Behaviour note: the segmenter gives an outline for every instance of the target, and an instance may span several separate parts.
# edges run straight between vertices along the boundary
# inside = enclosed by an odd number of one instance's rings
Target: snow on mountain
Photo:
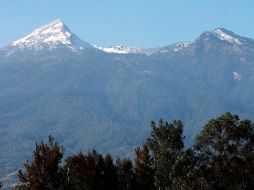
[[[159,51],[162,48],[149,48],[145,49],[139,48],[128,46],[119,45],[107,47],[105,48],[94,45],[94,47],[107,53],[120,54],[140,54],[151,55]]]
[[[214,30],[213,33],[213,34],[221,40],[226,41],[230,43],[236,44],[238,45],[242,45],[242,43],[241,39],[236,38],[234,34],[232,32],[228,32],[224,29],[218,28]]]
[[[56,20],[35,30],[30,34],[23,38],[16,41],[12,43],[9,47],[21,49],[20,50],[28,49],[41,50],[46,48],[47,49],[53,49],[59,47],[66,47],[73,50],[78,50],[86,48],[93,48],[93,46],[83,41],[70,31],[68,27],[59,19]]]
[[[95,48],[104,52],[112,54],[142,54],[150,56],[157,53],[162,54],[173,52],[178,52],[190,46],[191,42],[181,42],[169,45],[164,47],[152,48],[139,48],[128,46],[120,45],[108,47],[99,47],[95,45],[91,45],[88,43],[81,40],[81,39],[71,32],[69,28],[59,19],[54,21],[39,28],[35,30],[30,34],[21,39],[14,42],[4,49],[8,51],[4,54],[8,56],[17,51],[18,50],[20,51],[31,50],[39,51],[42,50],[50,50],[58,48],[67,48],[75,52],[76,51],[88,48]],[[235,45],[242,45],[246,43],[246,38],[243,38],[237,35],[232,32],[222,28],[218,28],[210,32],[206,32],[202,35],[202,39],[206,40],[212,37],[226,42]]]
[[[235,71],[233,72],[234,80],[239,81],[241,79],[241,75],[237,72]]]
[[[191,42],[186,41],[184,42],[180,42],[173,45],[175,46],[174,51],[179,51],[183,49],[184,48],[188,47],[191,43]]]
[[[160,53],[164,53],[173,52],[171,51],[177,52],[182,50],[187,47],[193,43],[186,41],[183,42],[181,42],[175,43],[171,45],[166,46],[166,47],[160,49],[159,51]]]
[[[105,48],[96,46],[96,45],[93,46],[105,52],[110,53],[122,54],[135,53],[140,53],[142,49],[133,47],[120,45],[108,47]]]
[[[140,54],[151,55],[157,53],[167,53],[172,51],[179,51],[187,47],[192,43],[189,42],[179,42],[165,47],[153,48],[138,48],[129,46],[125,46],[121,45],[108,47],[105,48],[94,45],[94,47],[108,53],[123,54],[131,54],[129,53],[136,54]]]

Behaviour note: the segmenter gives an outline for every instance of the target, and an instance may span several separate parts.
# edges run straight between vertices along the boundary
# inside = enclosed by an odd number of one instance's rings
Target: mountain
[[[178,51],[184,48],[185,48],[191,44],[190,42],[181,42],[160,48],[149,48],[145,49],[133,47],[120,45],[103,48],[95,45],[93,46],[98,49],[108,53],[121,54],[144,54],[149,56],[150,55],[158,53],[166,53],[170,51]]]
[[[21,50],[28,49],[39,50],[43,50],[47,49],[50,50],[56,48],[62,47],[69,48],[72,50],[77,50],[86,48],[90,48],[94,47],[85,42],[84,42],[71,32],[67,26],[63,24],[63,22],[59,19],[56,20],[35,30],[30,34],[27,36],[12,43],[9,47],[12,48]]]
[[[191,144],[194,137],[207,120],[229,110],[243,117],[254,119],[253,113],[254,107],[253,97],[254,91],[254,41],[222,28],[218,28],[212,31],[204,32],[193,42],[180,42],[163,47],[146,49],[123,46],[113,46],[109,48],[100,48],[83,41],[70,31],[59,19],[36,30],[29,35],[3,48],[0,52],[0,131],[1,138],[0,147],[3,153],[0,157],[0,163],[2,175],[14,173],[18,167],[22,167],[22,163],[31,156],[35,141],[45,140],[48,134],[52,134],[60,144],[64,145],[66,154],[76,153],[80,150],[87,151],[95,148],[102,152],[110,152],[115,156],[131,155],[134,148],[144,142],[150,131],[149,124],[151,120],[158,121],[161,117],[168,120],[177,119],[182,120],[185,126],[186,143]]]

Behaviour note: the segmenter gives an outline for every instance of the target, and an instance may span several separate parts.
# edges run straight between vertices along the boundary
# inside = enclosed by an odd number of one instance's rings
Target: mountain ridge
[[[150,132],[149,121],[163,118],[167,120],[180,119],[185,125],[185,143],[191,146],[194,137],[206,121],[227,111],[239,114],[243,118],[253,119],[254,104],[253,100],[254,88],[254,48],[253,41],[243,37],[237,39],[245,42],[240,45],[235,41],[228,42],[217,37],[212,32],[201,34],[194,42],[178,43],[160,48],[148,49],[152,54],[130,53],[122,54],[105,52],[94,47],[82,49],[77,51],[57,45],[56,48],[39,50],[20,51],[4,55],[14,50],[6,48],[0,55],[0,133],[1,137],[0,148],[5,153],[0,156],[0,169],[2,176],[15,171],[22,166],[22,162],[30,156],[34,147],[34,143],[45,139],[51,133],[58,142],[66,147],[66,156],[81,150],[86,152],[94,148],[103,153],[110,152],[115,156],[124,156],[133,152],[133,148],[142,144]]]
[[[48,49],[48,50],[57,48],[58,47],[67,47],[73,51],[77,51],[89,48],[90,49],[94,48],[98,50],[103,51],[107,53],[124,54],[142,54],[151,55],[155,53],[166,53],[169,51],[178,51],[191,45],[193,42],[179,42],[168,45],[162,47],[152,48],[139,48],[131,46],[122,45],[118,45],[107,47],[102,47],[95,45],[90,44],[82,40],[73,33],[70,30],[62,21],[61,19],[57,19],[53,21],[36,29],[31,33],[24,37],[20,39],[15,41],[2,49],[8,49],[9,52],[14,52],[17,50],[31,49],[38,50]],[[212,36],[221,41],[224,41],[239,46],[244,45],[246,40],[251,40],[251,39],[240,36],[236,34],[231,31],[224,28],[216,28],[209,32],[204,32],[194,41],[201,40],[207,40],[206,37]],[[254,45],[254,39],[253,42]]]

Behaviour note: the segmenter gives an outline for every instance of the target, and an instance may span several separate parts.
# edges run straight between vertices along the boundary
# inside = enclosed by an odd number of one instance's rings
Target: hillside
[[[112,152],[116,157],[131,153],[134,147],[143,143],[150,131],[149,124],[151,120],[158,120],[162,118],[169,120],[177,118],[183,121],[185,128],[185,141],[191,145],[194,135],[198,133],[204,123],[209,119],[227,111],[237,113],[243,118],[254,119],[253,115],[254,105],[253,99],[254,89],[254,41],[236,34],[225,29],[219,28],[209,32],[204,32],[193,42],[182,42],[159,48],[144,49],[120,46],[110,49],[98,48],[83,41],[70,31],[61,21],[57,20],[36,30],[26,37],[11,44],[0,51],[0,147],[3,153],[0,158],[0,170],[3,175],[15,171],[30,156],[34,146],[34,142],[46,139],[48,134],[52,134],[60,144],[64,145],[67,155],[80,150],[86,151],[95,148],[101,152]]]

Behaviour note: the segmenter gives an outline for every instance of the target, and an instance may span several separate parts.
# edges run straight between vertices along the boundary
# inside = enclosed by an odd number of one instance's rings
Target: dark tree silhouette
[[[204,165],[208,167],[206,172],[211,174],[207,176],[207,180],[213,189],[239,189],[243,190],[248,189],[254,189],[254,124],[249,120],[240,120],[238,116],[227,113],[217,118],[210,120],[205,126],[197,138],[197,149],[206,159]]]
[[[55,190],[61,187],[61,183],[60,185],[61,179],[61,170],[59,165],[64,153],[63,148],[59,144],[54,142],[54,138],[49,135],[47,143],[41,142],[40,144],[36,144],[32,161],[27,161],[24,165],[26,171],[19,170],[18,175],[19,179],[19,183],[15,189],[44,190]]]
[[[130,159],[125,159],[126,158],[122,159],[118,159],[116,162],[117,171],[118,179],[118,189],[125,190],[133,190],[135,187],[133,172],[133,167],[132,163]]]
[[[25,169],[18,172],[19,182],[15,189],[20,190],[129,190],[191,190],[195,189],[200,190],[254,190],[254,124],[249,120],[240,120],[238,116],[230,113],[227,113],[215,119],[209,121],[197,137],[196,142],[193,147],[186,149],[183,143],[183,126],[181,122],[175,120],[171,123],[166,122],[161,119],[157,126],[154,121],[151,124],[152,129],[150,137],[144,146],[135,149],[135,162],[134,167],[131,160],[127,158],[117,159],[115,163],[112,158],[108,153],[105,157],[94,150],[86,155],[81,152],[77,155],[69,156],[62,167],[59,166],[63,156],[63,148],[58,145],[50,135],[47,143],[36,143],[33,159],[25,164]]]
[[[152,156],[150,155],[149,150],[147,145],[146,144],[142,147],[144,148],[137,147],[135,151],[136,157],[135,161],[134,174],[136,182],[136,188],[140,190],[151,190],[155,189],[154,182],[154,175],[155,171],[154,160]]]
[[[64,189],[73,190],[85,189],[86,190],[112,190],[116,189],[117,183],[117,175],[116,168],[113,161],[112,157],[110,155],[106,155],[105,158],[94,150],[86,156],[81,152],[77,155],[71,156],[67,158],[65,167],[66,178],[64,186]]]

